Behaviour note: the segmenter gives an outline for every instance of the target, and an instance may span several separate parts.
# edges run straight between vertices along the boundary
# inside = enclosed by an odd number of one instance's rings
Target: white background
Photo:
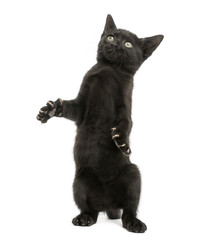
[[[0,161],[0,239],[40,240],[47,239],[105,239],[112,236],[116,239],[145,239],[149,240],[188,239],[199,239],[198,227],[199,201],[198,187],[199,179],[198,169],[199,153],[199,84],[198,63],[199,45],[198,22],[199,22],[197,1],[172,1],[149,0],[119,1],[114,0],[88,1],[46,1],[42,0],[26,1],[0,1],[0,93],[1,113],[0,136],[1,140]],[[104,27],[107,13],[111,13],[118,27],[127,29],[135,33],[141,38],[163,33],[165,38],[159,47],[139,70],[135,77],[133,99],[133,119],[134,125],[131,136],[132,155],[130,159],[140,167],[143,181],[142,193],[138,217],[148,225],[148,231],[143,234],[130,233],[121,227],[121,220],[107,220],[106,215],[101,213],[97,224],[88,228],[74,227],[71,221],[79,212],[73,201],[72,186],[75,168],[72,154],[76,128],[74,124],[68,120],[55,118],[43,125],[35,119],[39,110],[49,100],[55,100],[60,97],[66,100],[76,98],[83,76],[90,67],[95,64],[97,45]]]

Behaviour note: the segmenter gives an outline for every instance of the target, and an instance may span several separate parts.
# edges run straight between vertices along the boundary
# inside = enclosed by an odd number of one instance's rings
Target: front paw
[[[58,116],[61,117],[62,115],[62,110],[63,106],[62,108],[63,101],[62,99],[58,99],[54,102],[52,101],[48,101],[46,105],[47,106],[45,106],[41,108],[38,115],[37,116],[37,120],[41,121],[41,123],[45,123],[51,118],[54,116]]]
[[[126,143],[124,138],[123,138],[121,133],[120,133],[116,127],[115,127],[111,129],[111,132],[112,138],[116,145],[124,155],[129,156],[131,154],[131,150],[128,144]]]

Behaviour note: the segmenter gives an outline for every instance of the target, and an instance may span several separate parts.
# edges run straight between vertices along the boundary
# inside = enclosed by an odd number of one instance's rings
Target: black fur
[[[73,186],[74,194],[74,199],[81,212],[77,217],[73,219],[73,224],[79,226],[89,226],[93,224],[97,221],[98,213],[105,210],[109,218],[113,219],[120,218],[120,210],[123,210],[122,218],[123,226],[128,230],[134,232],[144,232],[146,229],[146,225],[136,218],[137,209],[140,197],[141,185],[140,173],[136,165],[131,163],[129,159],[130,150],[129,143],[129,137],[132,125],[131,114],[131,103],[133,84],[133,76],[141,65],[152,53],[157,47],[163,39],[162,35],[141,39],[129,31],[117,29],[112,17],[108,14],[105,27],[99,43],[97,58],[97,64],[92,67],[87,73],[84,78],[78,95],[76,99],[69,101],[63,101],[59,98],[56,102],[49,101],[46,106],[41,109],[37,119],[44,123],[53,116],[63,117],[75,121],[77,128],[77,132],[74,149],[74,157],[76,165],[76,172]]]

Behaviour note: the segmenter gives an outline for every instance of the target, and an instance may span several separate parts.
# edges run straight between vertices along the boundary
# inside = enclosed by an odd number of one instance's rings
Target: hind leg
[[[74,198],[75,201],[77,205],[80,210],[80,214],[73,219],[72,223],[77,226],[90,226],[96,223],[98,215],[98,213],[100,210],[100,203],[101,205],[100,198],[100,190],[99,185],[96,178],[95,178],[88,170],[83,173],[76,173],[76,175],[73,186]]]
[[[123,173],[121,178],[120,181],[122,181],[124,188],[124,195],[122,221],[124,229],[125,228],[129,231],[131,232],[142,233],[146,231],[147,229],[146,225],[143,222],[136,218],[137,214],[137,210],[139,202],[141,189],[141,180],[139,171],[136,165],[132,164],[127,167]]]

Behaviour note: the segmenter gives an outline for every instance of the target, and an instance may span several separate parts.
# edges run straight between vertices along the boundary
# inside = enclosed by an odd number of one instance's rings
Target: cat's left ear
[[[117,28],[111,15],[109,14],[108,13],[106,20],[106,22],[103,34],[105,34],[109,32],[114,29],[118,29]]]
[[[162,35],[156,35],[156,36],[145,38],[141,38],[139,39],[141,44],[141,46],[143,53],[144,60],[146,60],[149,56],[153,55],[152,54],[159,45],[163,39],[165,37]]]

